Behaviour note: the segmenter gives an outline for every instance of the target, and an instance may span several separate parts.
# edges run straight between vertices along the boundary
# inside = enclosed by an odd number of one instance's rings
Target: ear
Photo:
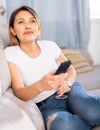
[[[16,36],[16,34],[13,28],[11,26],[10,28],[10,32],[15,36]]]

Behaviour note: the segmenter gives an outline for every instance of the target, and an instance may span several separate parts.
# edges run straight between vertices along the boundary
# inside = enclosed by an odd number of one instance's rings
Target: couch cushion
[[[93,71],[90,71],[86,73],[81,73],[77,75],[76,80],[77,81],[81,83],[86,89],[86,90],[90,90],[88,91],[92,90],[96,90],[97,88],[97,91],[100,90],[100,65],[97,65],[96,67],[95,65]]]
[[[26,102],[26,101],[21,100],[18,98],[13,94],[13,91],[10,87],[5,93],[3,97],[4,99],[4,97],[8,99],[12,102],[15,103],[19,108],[20,106],[20,109],[24,110],[25,114],[26,112],[27,114],[30,118],[33,123],[36,127],[37,129],[35,130],[44,130],[44,124],[42,115],[40,111],[37,106],[33,100],[30,100]],[[10,108],[11,108],[9,105],[7,109]],[[16,108],[13,109],[16,111]],[[29,130],[31,129],[26,129]],[[34,128],[32,129],[34,130]],[[23,118],[22,119],[23,121]],[[38,122],[40,123],[37,123]]]
[[[3,47],[4,43],[4,42],[0,37],[0,79],[2,86],[2,92],[3,94],[10,85],[11,81],[11,79],[10,74],[7,62],[6,61],[5,55]]]
[[[100,130],[100,126],[98,126],[93,129],[94,130]]]
[[[82,52],[81,54],[79,50],[69,49],[62,49],[62,50],[64,54],[67,58],[67,59],[71,60],[72,63],[75,68],[77,73],[81,73],[93,70],[93,68],[91,64],[93,63],[90,64],[89,62],[82,54]],[[86,55],[88,56],[88,60],[89,59],[90,56]],[[87,54],[89,54],[88,52]]]
[[[2,91],[1,84],[1,79],[0,81],[0,97],[2,95]]]
[[[92,89],[94,90],[89,90],[88,92],[93,95],[98,96],[100,96],[100,89]]]
[[[39,130],[37,129],[36,128],[34,122],[32,122],[32,121],[28,114],[14,102],[7,97],[3,96],[2,95],[0,102],[0,130]]]

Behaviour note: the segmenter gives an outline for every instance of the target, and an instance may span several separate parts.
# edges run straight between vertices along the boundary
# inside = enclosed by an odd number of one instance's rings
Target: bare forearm
[[[40,84],[40,80],[39,82],[35,82],[37,83],[31,85],[31,86],[19,88],[14,91],[15,96],[21,99],[22,100],[27,101],[32,99],[42,92],[43,91]]]
[[[70,81],[73,85],[74,82],[76,77],[76,72],[74,68],[73,67],[72,65],[68,70],[68,74],[66,80]]]

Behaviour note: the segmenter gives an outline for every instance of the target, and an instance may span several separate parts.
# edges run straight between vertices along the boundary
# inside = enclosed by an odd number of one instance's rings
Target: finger
[[[58,88],[58,94],[62,94],[61,95],[65,93],[68,93],[71,89],[67,86],[62,86]]]

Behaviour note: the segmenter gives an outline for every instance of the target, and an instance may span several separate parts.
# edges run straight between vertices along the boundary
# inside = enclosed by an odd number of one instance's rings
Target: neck
[[[34,51],[36,49],[37,45],[37,43],[30,43],[32,44],[28,43],[26,44],[20,44],[20,48],[24,51]]]
[[[24,44],[20,44],[20,46],[21,50],[25,53],[30,57],[34,58],[38,56],[40,53],[40,49],[37,43],[33,42],[35,43],[28,44],[30,43]]]

